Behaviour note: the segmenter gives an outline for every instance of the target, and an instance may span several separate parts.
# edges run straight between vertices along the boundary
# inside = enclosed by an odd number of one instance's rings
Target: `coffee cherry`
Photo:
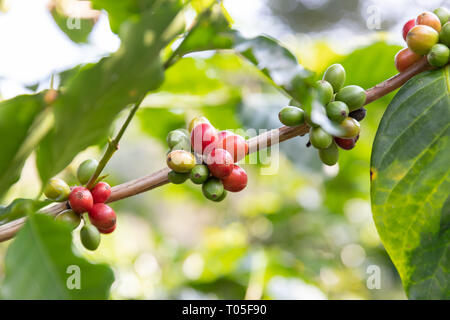
[[[55,219],[58,221],[63,221],[64,223],[68,223],[74,229],[80,225],[81,219],[80,215],[76,213],[72,210],[65,210],[56,216]]]
[[[409,32],[407,36],[407,42],[408,46],[411,50],[417,54],[422,55],[426,55],[431,49],[439,40],[439,33],[434,29],[428,26],[424,25],[415,25]]]
[[[113,232],[116,228],[116,224],[113,224],[115,225],[110,228],[106,229],[98,229],[99,232],[103,234],[109,234]]]
[[[404,40],[406,41],[406,39],[407,35],[411,28],[415,26],[416,24],[416,19],[412,19],[405,23],[405,24],[402,31]]]
[[[223,149],[216,148],[208,155],[205,161],[211,174],[215,177],[220,179],[225,177],[229,175],[232,171],[234,162],[233,158],[229,152]]]
[[[91,193],[88,189],[84,187],[78,186],[73,189],[70,194],[68,200],[69,198],[69,203],[71,208],[74,212],[79,214],[90,210],[93,206],[93,198]]]
[[[71,190],[70,189],[69,185],[63,180],[58,178],[51,178],[45,187],[44,192],[45,196],[49,199],[60,202],[65,201],[67,200]]]
[[[311,117],[309,113],[306,112],[304,113],[305,121],[309,126],[313,128],[320,127],[318,124],[312,122]]]
[[[310,141],[313,146],[318,149],[324,149],[328,147],[332,142],[332,136],[325,132],[322,128],[318,127],[319,128],[311,128],[310,133]]]
[[[243,190],[247,185],[247,183],[248,179],[247,174],[244,169],[237,165],[235,165],[234,164],[232,173],[228,176],[222,179],[223,186],[225,190],[232,192],[238,192]]]
[[[444,24],[440,33],[440,42],[448,47],[450,47],[450,22],[448,22]]]
[[[99,232],[95,226],[88,224],[90,225],[85,225],[81,228],[80,233],[80,238],[83,245],[86,249],[93,251],[97,249],[100,243],[101,238]]]
[[[181,173],[186,173],[190,171],[195,165],[196,164],[196,160],[193,154],[189,152],[181,150],[174,150],[168,154],[166,161],[169,168],[176,172]]]
[[[191,152],[192,149],[191,148],[190,140],[184,140],[186,141],[182,141],[171,148],[171,151],[178,150],[182,150],[186,151]]]
[[[170,132],[167,136],[167,143],[170,149],[171,148],[172,148],[176,146],[176,145],[184,142],[190,144],[189,132],[179,129]]]
[[[194,127],[191,133],[191,144],[195,152],[199,154],[207,154],[213,150],[217,143],[218,138],[218,134],[216,129],[212,125],[208,123],[201,123]]]
[[[349,111],[348,107],[344,102],[338,101],[334,101],[329,103],[326,107],[326,112],[329,119],[336,122],[340,123],[341,122],[346,118],[348,117]]]
[[[115,225],[116,221],[116,215],[113,209],[107,205],[103,203],[96,203],[88,212],[89,218],[92,224],[98,228],[104,230],[109,229]]]
[[[346,74],[345,70],[341,64],[333,64],[326,70],[322,79],[330,83],[333,88],[334,92],[335,93],[339,91],[343,86],[345,82],[346,78]]]
[[[449,21],[450,17],[450,12],[447,8],[443,7],[441,7],[436,9],[433,11],[435,15],[436,14],[440,21],[442,26]]]
[[[349,113],[349,116],[354,119],[358,121],[359,122],[361,121],[365,118],[367,111],[363,106],[362,108],[355,110]]]
[[[94,203],[105,203],[110,196],[111,194],[111,188],[109,184],[105,182],[99,182],[91,189],[91,193],[93,198]]]
[[[301,109],[297,107],[288,106],[286,107],[285,107],[280,111],[278,116],[280,121],[283,125],[289,126],[291,127],[301,125],[305,120],[304,111]]]
[[[225,190],[224,190],[221,196],[216,199],[212,200],[212,201],[216,202],[220,202],[224,200],[225,199],[227,195],[227,191]]]
[[[358,86],[354,85],[350,85],[343,88],[336,94],[335,99],[337,101],[341,101],[345,103],[348,107],[349,111],[352,111],[361,108],[364,104],[366,100],[366,93],[364,89]]]
[[[431,12],[424,12],[419,15],[416,20],[416,25],[426,25],[434,29],[438,32],[440,32],[441,28],[441,23],[439,17],[435,14]]]
[[[318,98],[320,102],[324,105],[326,105],[333,100],[333,89],[332,85],[328,82],[324,80],[320,80],[316,82],[316,87],[318,94]]]
[[[343,134],[338,137],[343,138],[348,138],[346,139],[357,137],[360,132],[360,125],[358,121],[350,117],[347,117],[340,125],[344,132]]]
[[[77,171],[77,175],[79,182],[83,185],[87,183],[94,173],[98,166],[98,161],[94,159],[88,159],[81,163]]]
[[[413,51],[408,48],[404,48],[397,53],[395,57],[395,65],[398,71],[401,72],[405,71],[407,69],[422,58],[422,56],[413,52]]]
[[[432,47],[432,48],[430,52],[428,53],[427,58],[430,65],[436,67],[441,67],[446,65],[449,61],[450,53],[450,49],[446,46],[442,44],[437,44]]]
[[[338,138],[340,137],[334,137],[334,140],[337,145],[338,146],[342,149],[346,150],[350,150],[354,148],[359,137],[358,135],[357,137],[348,139]]]
[[[193,183],[198,184],[203,184],[208,178],[210,174],[209,170],[207,166],[202,164],[198,164],[200,165],[196,165],[191,171],[189,175],[190,178]]]
[[[192,131],[198,124],[205,123],[210,124],[209,120],[205,117],[201,116],[197,116],[192,119],[189,124],[188,129],[189,132],[193,132]]]
[[[217,147],[221,148],[229,152],[233,158],[235,163],[236,162],[242,159],[247,155],[248,151],[248,144],[242,136],[234,134],[228,131],[221,131],[218,135],[218,142]]]
[[[222,195],[224,191],[224,187],[222,183],[219,179],[215,178],[209,178],[202,186],[202,191],[204,195],[207,199],[213,200],[219,199]]]
[[[189,173],[179,173],[172,170],[168,174],[168,179],[171,183],[176,184],[181,184],[185,182],[189,176]]]
[[[339,155],[339,151],[335,143],[332,143],[328,148],[324,149],[319,149],[319,156],[322,162],[326,165],[331,166],[336,164],[338,160]]]

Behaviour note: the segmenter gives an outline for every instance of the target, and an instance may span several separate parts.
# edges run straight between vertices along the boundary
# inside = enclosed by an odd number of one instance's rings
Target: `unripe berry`
[[[50,179],[46,186],[44,190],[44,193],[47,198],[52,200],[55,201],[65,201],[67,200],[71,190],[70,189],[69,185],[63,180],[58,178],[53,178],[51,179]]]
[[[227,191],[225,190],[224,190],[221,196],[211,201],[218,202],[220,202],[224,200],[225,199],[227,195]]]
[[[360,131],[360,125],[358,121],[350,117],[347,117],[340,125],[344,132],[343,134],[338,137],[343,138],[345,138],[350,139],[348,138],[353,138],[359,135]]]
[[[223,186],[225,190],[232,192],[238,192],[243,190],[247,185],[248,179],[247,174],[244,169],[237,165],[235,165],[234,164],[232,173],[228,176],[223,179],[222,180]]]
[[[214,200],[219,199],[222,195],[224,191],[224,187],[222,183],[219,179],[215,178],[209,178],[202,186],[202,191],[205,197],[210,200]]]
[[[311,127],[314,128],[319,127],[319,125],[313,122],[312,123],[311,117],[309,113],[305,112],[304,114],[305,118],[305,122]]]
[[[99,182],[91,189],[91,193],[93,198],[94,203],[105,203],[110,196],[111,194],[111,188],[109,184],[105,182]]]
[[[86,225],[81,228],[80,233],[80,238],[83,245],[86,249],[93,251],[97,249],[100,243],[101,238],[99,232],[95,226],[91,225]]]
[[[333,64],[326,70],[322,79],[330,83],[333,88],[334,92],[335,93],[339,91],[343,86],[345,82],[346,78],[346,74],[345,70],[341,64]]]
[[[207,154],[213,150],[217,143],[218,138],[218,134],[216,129],[212,125],[208,123],[200,123],[194,127],[191,133],[191,144],[195,152],[199,154]]]
[[[440,42],[450,48],[450,22],[448,22],[444,24],[440,33]]]
[[[178,129],[170,132],[169,133],[166,138],[169,148],[173,148],[174,147],[178,144],[187,142],[189,145],[190,143],[189,133],[185,130]]]
[[[355,110],[349,113],[349,116],[354,119],[358,121],[359,122],[363,120],[366,116],[367,111],[363,106],[362,108]]]
[[[439,40],[439,33],[434,29],[428,26],[424,25],[415,25],[409,32],[407,36],[407,42],[408,46],[411,50],[417,54],[422,55],[426,55],[431,49]]]
[[[336,94],[335,99],[337,101],[341,101],[345,103],[350,111],[352,111],[361,108],[364,104],[366,100],[366,93],[364,89],[358,86],[354,85],[350,85],[343,88]]]
[[[242,136],[232,133],[228,131],[221,131],[218,135],[218,142],[217,147],[225,150],[229,152],[233,158],[235,163],[236,162],[242,159],[247,155],[248,151],[248,144]]]
[[[93,206],[93,200],[91,192],[86,188],[84,187],[78,186],[80,187],[75,187],[71,192],[69,196],[69,203],[71,208],[74,212],[79,214],[90,210]]]
[[[192,150],[189,138],[188,140],[182,141],[177,144],[171,148],[171,151],[178,150],[182,150],[186,151],[191,152]]]
[[[225,177],[229,175],[232,171],[234,162],[233,158],[229,152],[223,149],[216,148],[208,155],[205,161],[211,174],[215,177],[220,179]]]
[[[336,122],[340,123],[341,122],[346,118],[347,118],[349,114],[349,110],[347,105],[343,102],[339,101],[334,101],[327,104],[326,108],[326,112],[329,119]]]
[[[107,205],[103,203],[97,203],[88,211],[90,222],[99,229],[106,230],[112,228],[116,223],[116,215],[113,209]]]
[[[98,165],[98,161],[94,159],[88,159],[81,163],[79,167],[78,166],[77,175],[78,179],[81,184],[86,184],[92,176],[96,170]]]
[[[62,221],[65,223],[67,223],[72,226],[73,230],[74,229],[80,225],[81,219],[80,215],[76,213],[72,210],[65,210],[56,216],[55,219],[58,221]]]
[[[442,44],[437,44],[432,47],[432,48],[430,52],[428,53],[427,58],[430,65],[436,67],[441,67],[446,65],[449,61],[450,53],[450,49],[446,46]]]
[[[202,164],[198,164],[200,165],[196,165],[191,171],[189,175],[190,178],[193,183],[197,184],[201,184],[205,182],[208,178],[210,174],[209,170],[207,166]]]
[[[404,40],[406,41],[407,35],[411,28],[415,26],[416,24],[416,19],[412,19],[405,23],[405,24],[402,31]]]
[[[301,108],[290,106],[286,106],[288,107],[285,107],[280,111],[278,116],[280,121],[283,125],[289,126],[291,127],[301,125],[305,120],[304,112]]]
[[[441,27],[442,26],[449,21],[450,17],[450,12],[447,8],[443,7],[439,7],[441,8],[438,8],[433,11],[438,17],[441,23]]]
[[[331,144],[333,140],[332,136],[325,132],[322,128],[318,127],[319,128],[311,128],[310,133],[310,141],[313,146],[318,149],[323,149],[327,148]]]
[[[335,143],[333,143],[326,149],[319,149],[319,156],[322,162],[326,165],[331,166],[336,164],[338,160],[339,156],[339,151]]]
[[[441,28],[441,23],[439,17],[435,14],[431,12],[424,12],[419,15],[416,20],[416,25],[426,25],[434,29],[438,32],[440,32]]]
[[[188,172],[195,166],[196,162],[195,158],[193,154],[189,152],[181,150],[174,150],[168,154],[166,161],[169,168],[176,172],[181,173],[186,173]]]
[[[412,65],[422,59],[422,56],[413,52],[413,51],[408,48],[404,48],[397,53],[395,57],[395,65],[398,71],[401,72],[405,71],[407,69]]]
[[[326,105],[330,102],[332,101],[334,92],[332,85],[327,81],[323,80],[320,80],[316,82],[316,86],[315,86],[317,90],[318,96],[319,101],[324,105]]]
[[[343,149],[345,150],[349,150],[353,149],[356,145],[356,143],[359,138],[359,136],[356,136],[358,137],[347,139],[340,138],[338,137],[334,137],[334,140],[337,145],[338,146]]]
[[[189,176],[189,173],[179,173],[172,170],[168,174],[168,179],[171,183],[176,184],[181,184],[185,182]]]
[[[192,119],[189,124],[188,129],[189,132],[193,132],[192,131],[198,124],[202,123],[206,123],[210,124],[209,120],[205,117],[201,116],[197,116]]]

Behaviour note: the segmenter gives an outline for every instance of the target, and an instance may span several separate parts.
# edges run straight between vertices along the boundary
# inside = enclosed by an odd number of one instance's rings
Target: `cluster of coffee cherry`
[[[169,181],[175,184],[180,184],[189,179],[195,184],[202,184],[202,192],[206,198],[215,202],[220,202],[226,197],[227,191],[234,192],[242,191],[246,187],[248,179],[245,170],[235,163],[244,158],[248,152],[248,144],[242,136],[233,133],[229,131],[217,131],[205,117],[196,117],[189,123],[189,130],[183,129],[177,129],[170,132],[167,137],[167,142],[170,149],[167,156],[167,166],[173,170],[169,172],[168,177]]]
[[[311,120],[311,115],[307,113],[297,101],[291,100],[290,105],[282,109],[279,113],[279,119],[285,126],[297,126],[306,122],[311,128],[309,133],[310,137],[308,144],[313,146],[318,150],[320,158],[324,164],[331,166],[337,163],[339,155],[338,147],[347,150],[354,148],[359,137],[360,129],[359,121],[363,120],[366,114],[366,110],[363,106],[366,100],[366,93],[364,89],[355,85],[344,86],[346,78],[346,73],[344,67],[339,64],[334,64],[327,69],[323,76],[323,80],[317,81],[315,85],[317,90],[319,102],[324,106],[328,118],[339,126],[342,130],[342,134],[338,136],[333,136],[328,133],[322,128]]]
[[[402,72],[426,55],[428,62],[431,66],[438,67],[444,66],[449,62],[450,56],[450,12],[446,7],[441,7],[431,12],[423,12],[415,19],[408,20],[403,28],[403,37],[409,47],[398,52],[395,58],[395,65],[399,72]]]
[[[61,202],[67,201],[67,205],[68,209],[57,215],[55,219],[69,223],[74,229],[78,227],[83,219],[83,226],[80,231],[80,238],[83,245],[86,249],[92,250],[96,250],[100,243],[100,233],[107,234],[112,233],[116,227],[116,215],[113,209],[105,204],[111,194],[111,188],[108,183],[101,181],[97,182],[92,189],[84,187],[88,182],[96,170],[98,165],[97,161],[93,159],[89,159],[82,162],[77,171],[77,177],[81,186],[70,187],[65,181],[59,178],[52,178],[44,189],[45,196],[52,201]],[[87,216],[82,214],[87,212]]]

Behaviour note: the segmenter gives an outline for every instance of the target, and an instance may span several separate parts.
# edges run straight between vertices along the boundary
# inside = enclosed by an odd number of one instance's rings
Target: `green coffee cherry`
[[[439,41],[443,44],[450,48],[450,22],[448,22],[444,24],[440,32],[440,36]]]
[[[88,159],[81,163],[77,171],[77,175],[79,182],[83,185],[87,183],[94,173],[98,166],[98,161],[94,159]]]
[[[285,107],[280,111],[278,116],[281,123],[287,126],[297,126],[305,122],[304,112],[303,110],[297,107],[287,106],[289,107]]]
[[[90,224],[89,225],[85,225],[81,228],[80,233],[80,238],[83,245],[86,249],[93,251],[97,249],[100,243],[101,237],[100,233],[96,227]]]
[[[441,23],[441,25],[443,25],[449,21],[450,17],[450,12],[447,8],[443,7],[439,7],[441,8],[438,8],[433,11],[438,17]]]
[[[345,82],[346,78],[346,73],[344,67],[340,64],[333,64],[326,70],[322,79],[330,83],[333,88],[334,92],[335,93],[339,91],[343,86]]]
[[[320,102],[324,105],[328,105],[327,104],[332,101],[334,92],[333,89],[332,85],[328,82],[324,80],[320,80],[316,82],[316,86],[318,94],[318,98]]]
[[[171,183],[176,184],[181,184],[185,182],[189,176],[189,174],[187,173],[179,173],[174,171],[170,171],[168,174],[168,179]]]
[[[319,128],[311,128],[310,133],[310,141],[313,146],[318,149],[323,149],[328,148],[333,141],[333,140],[332,136],[325,132],[322,128],[318,127]]]
[[[430,52],[428,53],[427,57],[429,64],[435,67],[440,67],[444,66],[448,63],[450,55],[450,49],[446,46],[442,44],[437,44],[432,47],[432,48]]]
[[[406,40],[408,46],[410,50],[419,55],[424,55],[428,54],[431,49],[439,40],[439,34],[436,30],[429,26],[425,25],[416,25],[408,32]]]
[[[222,196],[224,192],[224,188],[222,183],[219,179],[215,178],[209,178],[202,186],[202,191],[204,195],[206,198],[214,201],[218,199]]]
[[[348,107],[344,102],[338,101],[334,101],[329,103],[326,107],[326,112],[329,119],[336,122],[341,123],[344,119],[348,117],[349,113],[349,111]]]
[[[366,93],[364,89],[358,86],[354,85],[350,85],[343,88],[337,93],[335,99],[338,101],[344,102],[348,107],[349,111],[357,110],[363,106],[366,100]]]
[[[172,148],[178,144],[187,142],[188,144],[190,143],[190,139],[189,134],[188,132],[181,129],[170,131],[166,138],[169,148]]]
[[[336,164],[338,160],[339,156],[339,151],[335,143],[333,142],[328,148],[319,150],[319,156],[322,162],[326,165],[331,166]]]
[[[193,154],[189,152],[181,150],[174,150],[168,154],[166,161],[169,168],[176,172],[181,173],[186,173],[190,171],[195,166],[196,162],[195,158]]]
[[[360,125],[358,121],[353,118],[349,117],[347,117],[340,125],[344,132],[342,135],[339,135],[340,138],[347,138],[345,139],[353,138],[359,135],[360,131]]]
[[[212,201],[216,202],[220,202],[223,201],[226,197],[227,196],[227,192],[228,191],[224,190],[221,196],[214,200]]]
[[[190,140],[185,140],[180,142],[171,148],[171,151],[178,150],[190,151],[189,152],[192,150]]]
[[[55,219],[58,221],[62,221],[71,225],[73,229],[74,229],[80,225],[81,219],[80,215],[76,213],[72,210],[65,210],[56,216]]]
[[[191,171],[189,176],[192,182],[196,184],[203,184],[208,178],[210,173],[208,168],[206,165],[200,164],[198,165],[196,165]]]
[[[51,179],[50,179],[46,186],[44,190],[44,193],[47,198],[52,200],[55,201],[62,202],[67,200],[71,190],[70,189],[69,185],[63,180],[58,178],[53,178]]]

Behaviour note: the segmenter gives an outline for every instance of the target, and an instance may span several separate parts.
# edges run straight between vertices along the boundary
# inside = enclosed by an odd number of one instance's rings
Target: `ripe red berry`
[[[93,202],[96,203],[105,203],[110,196],[111,194],[111,188],[109,184],[105,182],[100,182],[95,185],[93,189],[91,189],[91,193],[93,198]]]
[[[247,175],[244,169],[237,165],[233,165],[233,169],[230,175],[222,179],[222,182],[225,190],[232,192],[238,192],[242,190],[246,187],[248,179]]]
[[[113,209],[107,205],[102,203],[96,203],[88,212],[91,223],[99,229],[99,231],[104,230],[108,230],[114,226],[116,222],[116,215]]]
[[[217,144],[218,138],[217,130],[209,123],[200,123],[194,127],[191,133],[191,144],[195,152],[202,154],[207,154],[212,151],[216,144]]]
[[[408,48],[404,48],[397,53],[395,57],[395,65],[398,71],[401,72],[405,71],[407,69],[422,58],[422,56],[415,53],[411,50]]]
[[[93,206],[93,198],[91,193],[87,188],[79,186],[80,187],[74,187],[69,196],[69,203],[72,210],[77,213],[82,213],[91,210]]]
[[[227,176],[232,173],[233,167],[233,162],[234,164],[233,158],[229,152],[223,149],[216,148],[208,155],[205,161],[211,174],[215,177],[220,179]]]
[[[242,136],[234,134],[228,131],[221,131],[218,135],[218,142],[217,146],[226,150],[231,154],[235,162],[236,162],[242,159],[247,155],[248,151],[248,144]]]
[[[354,148],[359,137],[358,135],[357,137],[353,138],[347,139],[336,137],[334,137],[334,140],[338,146],[342,149],[346,150],[350,150]]]
[[[406,42],[406,39],[407,35],[411,28],[415,26],[416,24],[416,19],[412,19],[405,23],[405,25],[403,27],[403,37]]]
[[[113,232],[116,228],[116,224],[113,224],[115,225],[108,229],[98,229],[100,233],[105,234],[109,234]]]

